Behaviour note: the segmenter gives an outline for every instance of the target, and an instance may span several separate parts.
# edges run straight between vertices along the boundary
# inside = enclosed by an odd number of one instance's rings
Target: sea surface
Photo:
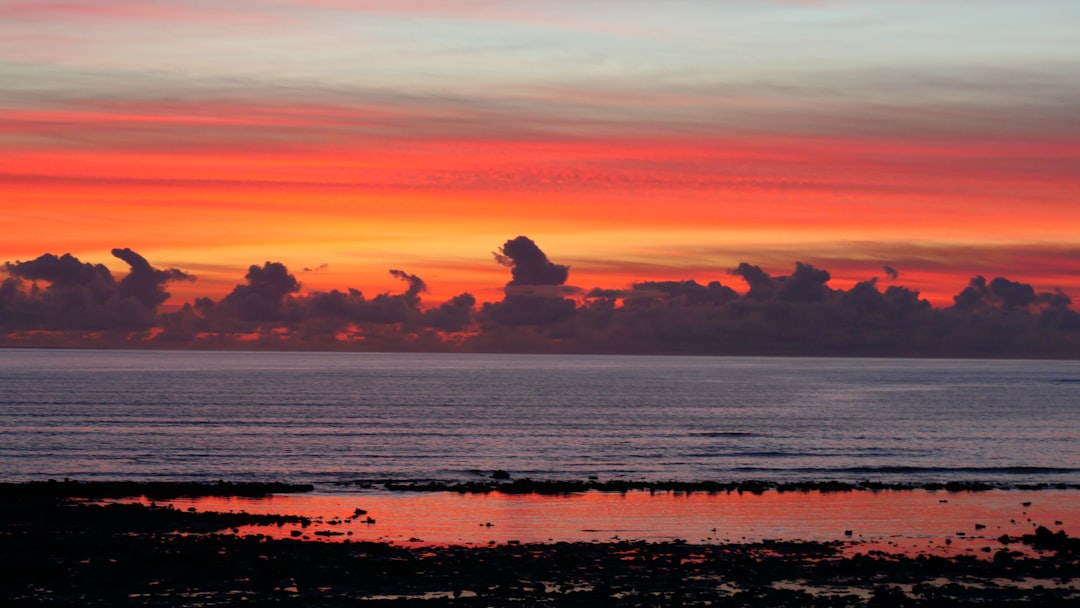
[[[0,481],[16,481],[67,477],[82,480],[263,480],[324,484],[360,480],[475,481],[500,468],[517,477],[584,480],[589,477],[651,481],[860,480],[919,483],[959,480],[1004,484],[1080,483],[1080,362],[1030,361],[696,357],[44,350],[0,350]]]

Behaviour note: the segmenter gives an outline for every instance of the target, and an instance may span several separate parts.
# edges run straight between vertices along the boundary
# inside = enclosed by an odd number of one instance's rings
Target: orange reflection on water
[[[860,547],[909,552],[913,550],[952,553],[989,546],[998,547],[997,537],[1029,534],[1039,525],[1074,535],[1080,532],[1080,502],[1073,491],[948,493],[920,491],[848,492],[766,492],[759,495],[655,492],[604,493],[596,492],[554,496],[528,495],[433,493],[396,493],[376,490],[342,494],[278,495],[260,499],[207,497],[169,501],[177,509],[299,515],[312,519],[312,525],[246,526],[238,534],[259,534],[279,538],[394,542],[405,545],[482,545],[512,542],[588,542],[620,539],[657,541],[681,539],[694,543],[751,542],[766,540],[861,541]],[[354,517],[357,508],[366,512]]]

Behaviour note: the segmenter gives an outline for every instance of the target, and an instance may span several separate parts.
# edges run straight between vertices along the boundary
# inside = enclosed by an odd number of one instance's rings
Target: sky
[[[424,279],[424,306],[436,306],[467,290],[481,302],[500,300],[509,276],[492,255],[507,240],[525,234],[570,271],[569,286],[623,290],[639,280],[719,281],[745,293],[746,282],[729,272],[746,261],[775,275],[789,273],[797,261],[829,269],[833,287],[844,288],[874,277],[918,291],[935,306],[946,306],[974,275],[1001,276],[1080,297],[1080,4],[1072,0],[722,0],[356,0],[198,0],[0,1],[0,261],[26,261],[49,252],[104,264],[121,277],[129,268],[111,249],[132,248],[158,268],[175,268],[197,278],[171,283],[168,310],[201,296],[221,298],[242,282],[251,265],[279,261],[297,276],[303,293],[353,287],[369,294],[402,290],[395,268]]]

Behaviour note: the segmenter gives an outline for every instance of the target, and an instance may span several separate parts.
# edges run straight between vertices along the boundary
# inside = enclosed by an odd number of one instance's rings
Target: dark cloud
[[[787,277],[779,277],[780,288],[776,296],[780,301],[809,303],[823,300],[832,292],[826,285],[830,278],[830,273],[824,270],[819,270],[810,265],[798,262],[794,273]]]
[[[869,278],[844,289],[832,289],[828,270],[797,262],[789,276],[773,276],[749,262],[730,271],[747,283],[745,296],[716,280],[705,284],[695,281],[641,280],[621,289],[597,288],[585,291],[567,286],[569,267],[552,262],[530,238],[518,237],[506,242],[496,256],[513,274],[500,301],[480,303],[467,292],[433,306],[421,301],[428,287],[419,276],[394,268],[389,274],[405,283],[401,290],[368,297],[356,288],[301,294],[299,282],[282,263],[272,262],[250,266],[242,282],[219,300],[199,298],[175,312],[157,315],[169,282],[191,278],[179,269],[155,269],[148,260],[128,249],[115,249],[112,254],[128,263],[131,272],[118,282],[104,265],[85,263],[69,255],[46,254],[30,261],[4,263],[0,293],[0,345],[50,343],[47,330],[74,337],[72,343],[131,346],[152,333],[154,345],[212,347],[543,352],[666,353],[737,355],[1001,356],[1080,357],[1080,316],[1072,308],[1072,298],[1059,290],[1038,293],[1032,285],[998,276],[992,280],[977,275],[955,297],[951,307],[935,309],[918,292],[893,283],[883,290],[878,279]]]
[[[884,293],[884,298],[891,310],[895,311],[897,314],[904,315],[921,311],[929,311],[931,307],[928,301],[919,297],[919,292],[900,286],[889,286]]]
[[[747,297],[756,300],[766,300],[771,298],[776,289],[776,281],[767,273],[759,267],[743,262],[738,267],[731,271],[734,275],[740,276],[747,284],[750,288]]]
[[[399,270],[392,269],[388,272],[393,276],[408,283],[409,287],[407,291],[403,296],[410,301],[419,301],[419,294],[423,292],[427,291],[427,287],[423,280],[418,277]]]
[[[625,297],[625,290],[613,289],[593,288],[586,293],[584,297],[591,299],[599,298],[614,299]]]
[[[985,303],[987,296],[987,282],[985,278],[981,276],[975,276],[963,290],[954,297],[954,308],[961,311],[973,311],[978,309]]]
[[[285,306],[286,297],[300,290],[301,285],[282,263],[266,261],[262,266],[251,265],[246,275],[247,285],[237,285],[222,301],[222,307],[214,306],[215,310],[225,310],[241,321],[286,321]]]
[[[506,242],[494,256],[499,263],[511,268],[512,280],[507,284],[504,299],[500,302],[484,304],[480,312],[483,319],[506,325],[516,326],[531,325],[548,325],[569,319],[576,311],[576,303],[570,299],[563,298],[563,284],[568,280],[569,266],[552,263],[540,248],[530,239],[524,236],[519,236]]]
[[[171,294],[164,289],[166,284],[173,281],[188,280],[194,280],[193,276],[174,268],[161,270],[153,268],[145,258],[128,248],[118,249],[111,250],[112,255],[128,263],[130,267],[130,273],[118,284],[118,292],[121,297],[130,297],[139,301],[148,311],[155,312],[158,306],[167,300]]]
[[[309,316],[337,318],[345,320],[356,320],[360,315],[358,311],[366,302],[361,292],[355,289],[348,289],[345,293],[336,289],[329,292],[319,292],[311,294],[306,301]]]
[[[504,288],[504,292],[506,296],[538,297],[545,298],[560,298],[567,296],[584,295],[585,291],[575,286],[559,285],[531,285],[507,284]]]
[[[788,302],[816,302],[824,299],[831,293],[826,284],[831,277],[827,271],[819,270],[808,264],[797,262],[795,272],[789,276],[772,277],[759,267],[744,262],[730,272],[744,279],[750,289],[746,296],[752,300],[765,301],[775,298]]]
[[[464,293],[454,297],[437,308],[423,312],[423,326],[446,332],[458,332],[469,328],[473,322],[472,315],[476,300],[470,293]]]
[[[568,278],[569,266],[553,264],[532,240],[523,235],[507,241],[494,256],[500,264],[511,268],[512,279],[509,285],[563,285]]]
[[[570,318],[576,310],[576,303],[570,299],[521,296],[506,296],[503,301],[495,303],[485,303],[480,311],[485,317],[505,325],[544,325],[563,321]]]
[[[1019,309],[1025,309],[1039,302],[1048,302],[1056,298],[1054,293],[1037,294],[1032,285],[1009,280],[1003,277],[997,277],[988,282],[983,276],[975,276],[961,292],[954,297],[954,306],[955,310],[971,312],[982,310],[1002,309],[1007,311]]]
[[[193,279],[178,269],[160,270],[153,268],[145,258],[129,249],[114,249],[113,254],[131,265],[131,271],[119,284],[105,265],[85,263],[70,254],[59,256],[46,253],[31,261],[6,262],[4,268],[11,277],[5,281],[0,303],[3,308],[0,319],[5,325],[21,328],[60,329],[89,329],[140,328],[152,326],[156,321],[156,308],[169,297],[164,287],[169,281]],[[25,289],[24,281],[33,282],[29,289]],[[43,289],[37,282],[48,283]]]
[[[248,281],[248,290],[262,298],[270,300],[279,300],[289,294],[299,292],[301,285],[297,280],[287,269],[283,264],[275,262],[265,262],[263,266],[251,265],[245,277]]]
[[[1054,293],[1042,294],[1045,298],[1046,307],[1040,314],[1039,319],[1041,326],[1055,331],[1074,332],[1080,332],[1080,314],[1070,309],[1072,301],[1070,297],[1057,289]]]
[[[5,263],[5,267],[11,276],[32,281],[45,281],[50,283],[50,289],[84,288],[88,290],[93,300],[100,304],[114,295],[116,287],[114,278],[108,268],[101,264],[84,263],[70,254],[65,254],[59,257],[53,254],[46,253],[33,260],[25,262]]]
[[[1029,306],[1036,301],[1036,293],[1033,287],[1027,284],[1011,281],[1002,277],[998,277],[989,282],[989,288],[990,292],[1003,308],[1012,309]]]
[[[1055,309],[1061,309],[1068,308],[1072,302],[1073,299],[1059,289],[1057,289],[1052,293],[1046,294],[1046,301],[1048,308]]]
[[[22,297],[22,281],[14,277],[9,277],[0,282],[0,327],[9,327],[14,325],[14,312],[17,308]]]
[[[416,322],[420,314],[419,306],[420,300],[419,294],[427,289],[425,283],[418,277],[399,270],[389,270],[391,275],[407,283],[408,287],[404,293],[398,294],[383,293],[376,296],[369,301],[359,306],[355,320],[361,323],[376,323],[383,324]]]
[[[876,278],[857,283],[849,290],[839,292],[839,301],[844,306],[866,315],[879,315],[885,318],[901,318],[925,310],[930,310],[929,302],[920,298],[919,292],[898,286],[890,286],[883,292],[879,291]]]
[[[840,300],[843,305],[863,313],[878,313],[886,308],[886,298],[877,288],[877,278],[858,283],[849,290],[841,294]]]
[[[312,326],[316,326],[326,332],[344,330],[347,326],[400,325],[403,331],[421,330],[425,328],[443,331],[458,331],[472,323],[471,314],[475,299],[470,294],[462,294],[434,309],[422,312],[420,295],[428,290],[425,282],[418,276],[393,268],[389,273],[396,278],[405,282],[409,287],[402,293],[381,293],[369,299],[359,290],[350,288],[346,291],[317,292],[304,297],[298,297],[293,299],[294,320]]]
[[[718,306],[739,298],[739,294],[734,290],[715,281],[703,286],[692,279],[684,281],[647,281],[635,283],[631,291],[625,295],[628,304],[633,305],[652,300],[674,301],[679,303],[690,304],[710,303]]]
[[[888,278],[891,280],[897,280],[901,274],[896,269],[888,265],[883,266],[883,270]]]

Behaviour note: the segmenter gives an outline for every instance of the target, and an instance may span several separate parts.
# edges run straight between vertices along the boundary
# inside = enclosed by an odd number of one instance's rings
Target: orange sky
[[[1074,110],[1080,97],[1080,46],[1060,23],[1078,10],[1065,2],[1037,2],[1017,14],[1003,1],[973,16],[958,1],[899,13],[887,2],[772,3],[748,1],[710,8],[696,2],[634,3],[617,13],[606,3],[493,3],[482,12],[471,2],[344,5],[294,0],[274,7],[244,0],[227,11],[189,0],[172,0],[101,11],[86,1],[54,6],[17,2],[0,12],[0,73],[7,91],[0,93],[0,261],[68,252],[123,274],[127,267],[107,253],[114,247],[131,247],[156,266],[182,268],[199,281],[172,285],[173,306],[201,295],[220,296],[242,281],[247,265],[279,260],[298,276],[306,291],[354,287],[367,294],[402,290],[391,267],[421,276],[428,285],[427,304],[470,290],[481,301],[498,299],[509,275],[490,254],[509,238],[527,234],[556,262],[571,266],[569,285],[618,289],[640,279],[719,280],[743,292],[742,281],[726,272],[743,260],[784,275],[800,260],[831,270],[834,288],[899,269],[899,282],[944,305],[976,274],[999,275],[1080,296],[1080,127]],[[980,26],[997,32],[994,41],[977,34]]]

